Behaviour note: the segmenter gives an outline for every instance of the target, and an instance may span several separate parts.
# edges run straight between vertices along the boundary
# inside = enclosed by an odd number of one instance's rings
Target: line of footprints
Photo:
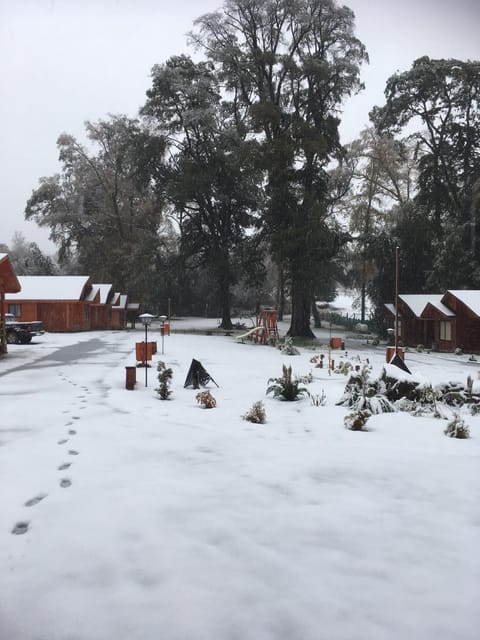
[[[72,428],[76,421],[80,420],[80,416],[74,415],[70,421],[66,423],[65,427],[69,427],[68,432],[68,436],[57,441],[57,444],[61,446],[69,442],[70,437],[77,435],[76,429]],[[15,535],[20,535],[26,533],[29,529],[30,521],[23,520],[16,523],[12,529],[11,533]],[[39,493],[24,503],[24,507],[32,507],[36,505],[46,498],[48,494],[44,493]],[[68,477],[61,477],[58,485],[62,488],[69,488],[72,484],[72,480]],[[80,402],[80,409],[85,409],[87,401],[86,395],[82,394],[76,397]],[[72,462],[62,462],[57,468],[58,471],[65,471],[71,467]],[[67,378],[60,371],[61,380],[74,386],[78,385]],[[75,456],[79,455],[78,451],[74,449],[68,449],[68,456]],[[90,393],[87,387],[81,387],[82,391],[86,394]],[[70,410],[65,410],[63,413],[67,414]]]

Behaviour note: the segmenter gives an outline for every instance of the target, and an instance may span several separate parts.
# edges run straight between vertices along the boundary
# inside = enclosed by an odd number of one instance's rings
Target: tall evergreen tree
[[[325,248],[334,246],[329,237],[327,166],[340,150],[338,131],[338,113],[344,99],[361,88],[358,68],[367,58],[364,47],[354,36],[354,16],[350,9],[338,6],[331,0],[226,0],[221,11],[201,17],[197,22],[197,28],[191,35],[192,41],[201,48],[217,68],[225,88],[248,118],[251,129],[262,146],[268,200],[263,217],[263,222],[270,239],[273,255],[281,270],[286,269],[291,283],[292,309],[290,335],[311,336],[310,313],[314,289]]]
[[[432,221],[434,232],[435,261],[428,281],[431,286],[441,290],[450,287],[480,286],[480,238],[478,232],[480,213],[478,193],[480,181],[480,61],[436,60],[424,57],[415,61],[411,69],[394,75],[387,81],[385,106],[372,110],[371,117],[378,130],[398,134],[408,126],[416,128],[411,136],[417,141],[419,152],[419,176],[416,202]]]
[[[196,64],[186,55],[169,59],[164,65],[155,65],[152,74],[152,86],[147,93],[148,99],[141,114],[151,117],[150,123],[169,139],[170,157],[167,196],[176,214],[180,229],[181,247],[196,268],[207,268],[213,276],[221,313],[221,326],[227,329],[232,327],[231,314],[231,290],[242,269],[242,248],[247,242],[247,231],[254,224],[253,211],[258,205],[257,175],[254,164],[255,141],[246,141],[246,130],[233,102],[222,100],[219,82],[211,64],[203,62]]]

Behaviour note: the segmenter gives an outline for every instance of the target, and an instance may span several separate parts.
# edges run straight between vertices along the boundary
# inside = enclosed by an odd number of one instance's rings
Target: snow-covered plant
[[[293,341],[292,337],[285,337],[284,342],[284,344],[280,347],[280,351],[285,355],[289,355],[291,356],[296,355],[300,355],[300,351],[293,345]]]
[[[170,389],[170,385],[173,377],[173,373],[171,368],[167,368],[164,362],[160,361],[157,366],[159,386],[155,391],[157,392],[162,400],[168,400],[171,394],[174,393]]]
[[[371,414],[368,410],[360,410],[351,413],[344,417],[344,425],[346,429],[357,431],[365,431],[367,430],[365,426]]]
[[[347,360],[342,360],[337,366],[334,371],[336,373],[347,375],[348,375],[351,370],[352,370],[353,366],[351,362]]]
[[[381,381],[375,381],[371,380],[370,376],[372,368],[368,362],[360,366],[356,366],[354,371],[348,380],[343,396],[337,404],[342,406],[346,406],[357,411],[365,410],[375,414],[395,411],[395,407],[382,392],[383,390]]]
[[[268,379],[268,383],[273,383],[267,389],[266,394],[273,393],[274,398],[280,398],[287,401],[294,401],[299,399],[299,396],[306,393],[308,396],[308,391],[305,387],[301,387],[298,379],[292,379],[292,370],[291,366],[287,367],[282,365],[283,374],[282,377]]]
[[[321,394],[309,394],[310,396],[311,404],[318,407],[321,406],[325,406],[327,398],[325,393],[323,389],[322,390]]]
[[[256,401],[252,406],[247,413],[242,416],[243,419],[250,422],[258,424],[264,424],[266,421],[266,412],[262,401]]]
[[[458,413],[454,412],[454,416],[452,420],[448,423],[444,431],[445,435],[446,435],[452,438],[465,439],[470,438],[470,431],[468,426]]]
[[[197,393],[196,395],[196,399],[199,404],[203,407],[207,409],[214,408],[216,407],[216,401],[215,399],[208,390]]]
[[[313,382],[313,375],[311,372],[303,376],[299,376],[295,379],[301,384],[309,384]]]

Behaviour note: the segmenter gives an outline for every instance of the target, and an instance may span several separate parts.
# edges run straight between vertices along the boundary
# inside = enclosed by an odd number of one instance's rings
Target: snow
[[[402,293],[399,297],[412,311],[417,317],[421,316],[425,308],[429,303],[437,307],[437,308],[443,297],[443,295],[435,294],[409,294],[403,295]]]
[[[478,316],[480,316],[480,290],[450,290],[447,292],[454,296],[463,303],[469,308]]]
[[[159,346],[145,387],[145,369],[138,369],[136,390],[125,390],[125,366],[134,364],[135,342],[143,340],[143,330],[46,335],[29,345],[11,345],[7,356],[0,358],[1,423],[0,428],[0,638],[11,640],[366,640],[474,640],[479,631],[480,540],[480,417],[464,416],[473,436],[465,441],[444,436],[445,421],[399,413],[372,416],[366,432],[351,432],[342,426],[348,409],[336,406],[347,377],[314,367],[309,360],[323,348],[300,348],[301,356],[289,357],[272,347],[238,343],[233,336],[203,334],[216,323],[186,319],[172,322],[172,329],[198,328],[196,334],[179,333],[164,337],[164,356],[158,324],[148,334]],[[480,364],[454,355],[406,353],[406,361],[413,375],[433,382],[476,377]],[[316,407],[306,398],[289,404],[265,395],[268,378],[280,376],[284,362],[298,375],[312,373],[311,394],[326,393],[326,406]],[[192,357],[199,360],[220,386],[207,386],[217,401],[216,409],[202,409],[195,401],[196,390],[182,388]],[[348,355],[355,363],[369,361],[376,376],[385,364],[385,349],[347,339]],[[160,401],[156,393],[156,363],[161,359],[174,370],[172,401]],[[265,404],[267,424],[248,423],[240,418],[258,399]],[[27,533],[12,535],[15,524],[28,522]],[[344,352],[331,352],[337,362]]]
[[[80,300],[85,286],[89,280],[89,276],[77,275],[79,276],[18,276],[18,280],[21,286],[21,292],[14,294],[10,293],[6,294],[6,301],[25,300]]]

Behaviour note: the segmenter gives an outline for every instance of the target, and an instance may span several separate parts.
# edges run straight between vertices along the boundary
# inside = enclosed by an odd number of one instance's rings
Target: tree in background
[[[181,252],[187,256],[189,267],[207,269],[212,275],[221,312],[221,328],[231,329],[232,288],[242,271],[242,258],[247,245],[247,231],[254,226],[253,212],[259,205],[258,173],[255,169],[255,141],[246,141],[246,130],[235,102],[222,100],[218,78],[211,63],[194,63],[188,56],[177,56],[153,68],[151,89],[147,91],[147,102],[140,113],[150,117],[149,124],[168,140],[170,155],[166,196],[176,217],[180,232]]]
[[[9,258],[17,275],[54,275],[58,273],[57,266],[51,257],[44,254],[35,242],[28,242],[22,233],[15,231],[10,248],[5,244],[3,251],[9,254]]]
[[[364,130],[359,138],[346,147],[345,163],[351,173],[350,191],[338,203],[337,212],[348,226],[352,239],[352,244],[350,257],[351,283],[360,291],[360,314],[362,322],[366,320],[366,309],[367,289],[372,293],[372,288],[390,280],[385,271],[390,269],[392,265],[391,259],[386,263],[382,261],[383,252],[376,246],[379,236],[383,238],[383,233],[387,231],[393,239],[394,247],[399,245],[403,252],[409,253],[409,246],[403,247],[396,227],[402,218],[401,212],[411,203],[414,193],[415,181],[416,146],[409,140],[398,141],[390,136],[380,136],[372,127]],[[391,257],[394,261],[395,251]],[[408,220],[413,221],[410,214]]]
[[[477,232],[480,210],[479,195],[480,187],[480,112],[478,107],[480,88],[480,62],[452,60],[434,60],[424,57],[415,61],[409,71],[393,75],[386,83],[386,105],[372,110],[371,117],[378,131],[399,134],[408,126],[416,129],[411,136],[418,145],[418,192],[414,200],[420,211],[425,212],[432,223],[434,258],[427,280],[429,287],[441,290],[457,287],[480,287],[480,239]],[[410,234],[417,234],[413,227]]]
[[[147,304],[153,304],[158,286],[158,273],[161,269],[163,245],[162,237],[167,236],[162,209],[162,161],[165,147],[163,139],[153,136],[141,127],[139,121],[122,116],[111,116],[109,120],[101,120],[95,123],[86,122],[87,136],[96,153],[91,153],[72,136],[63,133],[58,139],[59,157],[62,167],[61,173],[40,180],[40,185],[33,193],[26,206],[25,217],[50,228],[50,239],[59,246],[59,261],[68,263],[73,257],[81,271],[88,273],[98,282],[112,282],[118,290],[133,294]]]
[[[248,119],[250,129],[261,145],[266,182],[267,204],[263,211],[262,222],[270,240],[272,255],[281,269],[286,268],[291,285],[292,317],[289,333],[293,336],[311,336],[310,314],[315,285],[326,247],[333,247],[335,243],[325,237],[329,229],[327,200],[329,189],[327,167],[340,150],[338,131],[338,113],[344,99],[361,88],[358,69],[367,58],[364,47],[353,35],[354,16],[350,9],[337,6],[332,0],[227,0],[221,11],[200,17],[191,39],[215,65],[225,88]]]

